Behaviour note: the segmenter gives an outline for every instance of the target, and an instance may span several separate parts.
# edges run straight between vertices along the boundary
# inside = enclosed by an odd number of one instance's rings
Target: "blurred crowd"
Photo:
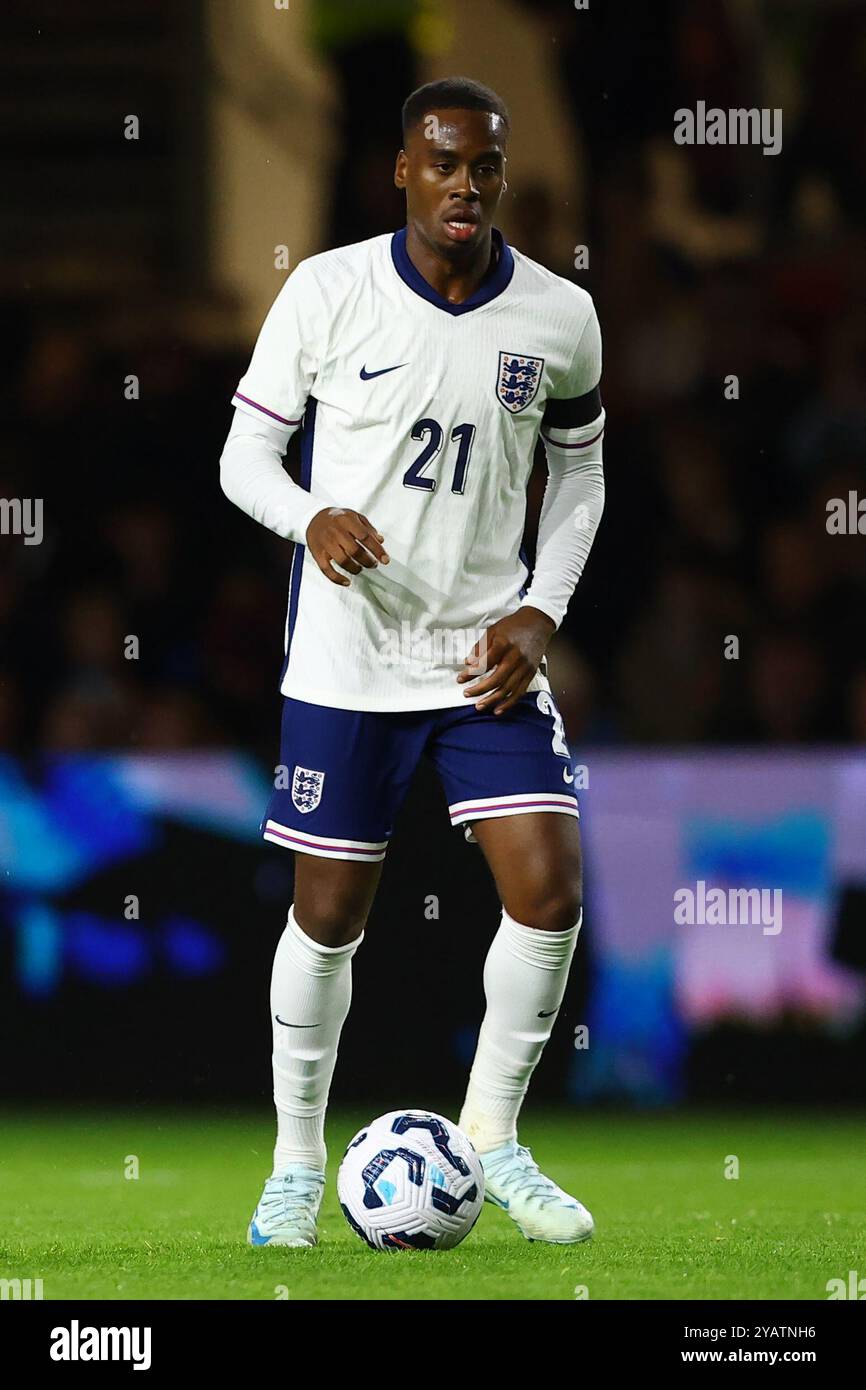
[[[576,750],[598,741],[791,743],[866,741],[866,534],[830,534],[826,507],[832,498],[866,497],[866,241],[863,200],[866,148],[857,111],[866,85],[866,13],[860,4],[766,5],[764,33],[744,32],[721,3],[592,6],[578,44],[559,4],[539,2],[529,8],[552,35],[551,81],[560,81],[583,159],[584,213],[573,240],[588,247],[588,268],[560,262],[550,233],[564,215],[543,179],[509,192],[508,231],[517,248],[591,290],[604,332],[607,508],[589,565],[551,652],[552,682]],[[237,742],[273,756],[290,547],[233,509],[219,490],[218,461],[230,417],[229,397],[248,360],[250,343],[218,347],[155,286],[118,309],[74,292],[48,306],[23,289],[7,297],[0,498],[44,496],[46,533],[40,546],[0,535],[0,749],[165,749]],[[678,147],[672,140],[673,110],[703,100],[718,107],[765,105],[765,72],[771,66],[791,75],[782,154],[771,158],[753,147]],[[394,208],[372,197],[350,200],[339,182],[327,245],[390,230]],[[389,37],[394,84],[377,93],[393,124],[414,69],[409,41]],[[389,190],[393,151],[375,119],[354,164]],[[335,74],[357,72],[356,46],[371,40],[353,33],[333,56]],[[531,487],[530,530],[546,477],[540,455]],[[140,399],[126,399],[123,385],[134,371],[141,383]]]

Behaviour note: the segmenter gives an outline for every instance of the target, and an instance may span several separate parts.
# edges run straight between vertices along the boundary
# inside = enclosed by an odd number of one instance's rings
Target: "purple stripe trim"
[[[513,809],[538,806],[547,807],[551,806],[563,810],[569,809],[572,803],[576,810],[577,806],[576,799],[567,803],[546,799],[548,800],[533,800],[521,802],[504,802],[498,801],[478,806],[457,813],[462,816],[468,816],[492,809]]]
[[[551,443],[555,447],[565,449],[583,449],[589,447],[600,439],[605,432],[603,428],[597,435],[590,440],[583,443],[561,443],[552,439],[547,435],[542,434],[542,438],[547,442]]]
[[[238,399],[285,425],[290,426],[299,424],[302,416],[295,420],[290,420],[283,417],[270,410],[239,392],[235,390],[233,398]]]
[[[386,846],[377,849],[353,848],[349,846],[326,843],[320,843],[311,839],[306,841],[299,835],[293,835],[282,831],[271,826],[265,826],[265,833],[275,835],[282,839],[304,845],[309,848],[335,851],[341,853],[350,853],[358,855],[372,855],[382,853]]]

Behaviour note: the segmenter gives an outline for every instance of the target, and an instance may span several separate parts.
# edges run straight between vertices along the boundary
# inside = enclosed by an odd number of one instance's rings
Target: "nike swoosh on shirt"
[[[287,1023],[281,1019],[278,1015],[275,1015],[276,1021],[282,1025],[282,1026],[298,1028],[308,1028],[318,1026],[318,1024],[306,1025],[302,1025],[291,1023]]]
[[[550,1011],[544,1012],[539,1012],[537,1016],[540,1018],[545,1018],[551,1016],[558,1011],[555,1009]]]
[[[398,369],[408,364],[398,364],[394,366],[374,371],[368,372],[365,364],[360,371],[360,378],[366,381]]]

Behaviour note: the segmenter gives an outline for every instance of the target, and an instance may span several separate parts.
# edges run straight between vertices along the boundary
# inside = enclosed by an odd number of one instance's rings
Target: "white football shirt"
[[[392,563],[352,576],[349,588],[328,582],[304,545],[296,543],[291,569],[282,693],[303,701],[356,710],[416,710],[470,704],[455,677],[485,628],[520,606],[529,572],[520,555],[528,484],[538,434],[564,458],[599,445],[604,415],[600,402],[601,347],[598,320],[588,293],[516,251],[493,229],[498,259],[470,300],[452,305],[430,286],[409,260],[405,229],[323,253],[301,262],[282,287],[262,327],[248,368],[232,400],[239,410],[292,431],[302,426],[302,486],[324,507],[339,506],[362,512],[382,535]],[[528,689],[550,688],[540,671]]]

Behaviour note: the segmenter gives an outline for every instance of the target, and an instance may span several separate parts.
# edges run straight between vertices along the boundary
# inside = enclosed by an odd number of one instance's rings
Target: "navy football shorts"
[[[422,754],[431,759],[446,792],[452,826],[463,825],[470,840],[472,821],[545,811],[579,816],[572,762],[558,708],[549,691],[526,693],[504,716],[478,711],[468,699],[465,707],[393,712],[355,711],[316,705],[284,697],[280,764],[261,830],[265,840],[320,857],[374,862],[384,859],[394,820]]]

